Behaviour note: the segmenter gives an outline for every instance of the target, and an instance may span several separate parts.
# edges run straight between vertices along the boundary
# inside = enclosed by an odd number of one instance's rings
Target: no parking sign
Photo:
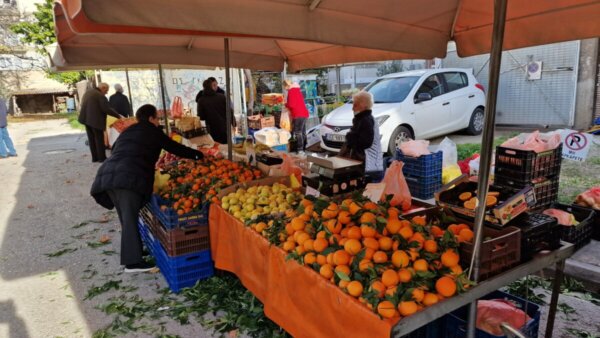
[[[571,130],[563,130],[561,133],[561,137],[563,144],[563,150],[562,157],[566,159],[583,162],[587,157],[592,141],[592,139],[590,135],[586,133],[582,133],[577,131]]]

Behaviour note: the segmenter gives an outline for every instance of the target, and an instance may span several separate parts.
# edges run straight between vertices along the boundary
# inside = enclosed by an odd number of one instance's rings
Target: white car
[[[465,129],[471,134],[476,135],[482,132],[484,121],[485,95],[483,86],[478,82],[470,70],[464,69],[446,68],[448,69],[429,69],[390,74],[379,78],[364,88],[374,96],[373,116],[380,129],[382,150],[394,154],[399,144],[408,139],[427,139]],[[329,151],[338,152],[344,143],[346,134],[352,126],[353,113],[351,101],[324,116],[320,131],[322,148]]]

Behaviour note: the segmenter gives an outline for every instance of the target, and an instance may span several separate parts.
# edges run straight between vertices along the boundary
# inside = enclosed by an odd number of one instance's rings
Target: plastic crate
[[[595,216],[593,222],[593,230],[592,239],[600,241],[600,210],[591,209],[595,211]]]
[[[423,155],[419,157],[413,157],[404,155],[401,150],[398,149],[396,153],[396,160],[400,160],[404,163],[403,170],[404,175],[412,177],[435,177],[439,176],[441,182],[442,166],[442,150],[428,155]]]
[[[178,215],[176,210],[170,207],[170,203],[169,203],[156,194],[152,194],[150,206],[152,212],[155,216],[167,229],[186,228],[209,224],[208,223],[208,217],[209,203],[204,202],[200,211],[188,213],[183,215]],[[161,210],[161,205],[165,205],[168,207],[165,211]]]
[[[445,327],[445,316],[438,319],[408,334],[400,337],[403,338],[435,338],[444,337]]]
[[[521,232],[519,228],[510,226],[500,229],[496,229],[485,226],[483,228],[483,237],[491,239],[484,240],[481,245],[480,256],[480,276],[481,280],[488,278],[519,264],[521,253]],[[461,264],[468,267],[473,251],[473,243],[462,243],[460,247],[460,252]]]
[[[560,247],[561,228],[558,224],[556,218],[547,215],[529,212],[521,215],[511,224],[521,229],[521,258],[523,262],[530,260],[537,252],[544,250],[554,250]]]
[[[520,331],[527,337],[533,338],[538,337],[539,326],[541,314],[540,306],[534,303],[501,291],[495,291],[481,298],[482,300],[499,299],[506,299],[512,301],[531,318]],[[438,337],[457,338],[462,338],[467,336],[467,329],[468,306],[465,306],[456,310],[445,316],[445,335],[441,335]],[[505,336],[498,336],[492,335],[484,331],[477,329],[475,337],[480,338],[490,338],[507,337]]]
[[[496,146],[495,167],[495,176],[504,177],[525,182],[529,182],[537,178],[542,177],[558,176],[560,172],[560,168],[562,159],[562,143],[555,149],[539,153],[533,151],[521,150]]]
[[[594,229],[593,225],[595,214],[593,209],[583,207],[575,205],[567,205],[559,203],[554,203],[549,207],[552,208],[562,210],[571,213],[579,223],[577,226],[566,226],[560,225],[561,231],[561,240],[574,244],[576,250],[590,242]]]
[[[442,184],[441,177],[437,180],[429,180],[427,179],[410,177],[406,176],[405,178],[410,192],[412,197],[414,197],[425,200],[433,198],[435,192],[441,188]]]
[[[540,209],[545,208],[557,200],[559,187],[559,177],[557,176],[550,179],[544,179],[530,184],[533,188],[536,200],[535,204],[531,206],[531,209]],[[496,176],[495,180],[495,184],[504,188],[513,193],[515,193],[527,186],[520,183],[515,183],[515,181],[505,180],[499,180]]]
[[[271,149],[273,149],[275,151],[287,152],[287,149],[288,145],[286,144],[281,144],[283,145],[272,146]]]

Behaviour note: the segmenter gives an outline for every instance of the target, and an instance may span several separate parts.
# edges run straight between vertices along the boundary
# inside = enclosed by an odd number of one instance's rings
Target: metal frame
[[[476,303],[476,300],[518,279],[529,275],[556,264],[555,275],[551,300],[546,329],[546,338],[551,338],[560,290],[560,286],[563,276],[564,263],[565,259],[572,255],[574,251],[574,245],[570,243],[562,242],[561,248],[544,255],[538,255],[530,261],[520,265],[492,278],[486,280],[473,287],[463,294],[456,295],[401,320],[392,328],[391,337],[402,337],[427,324],[461,307],[470,303]]]

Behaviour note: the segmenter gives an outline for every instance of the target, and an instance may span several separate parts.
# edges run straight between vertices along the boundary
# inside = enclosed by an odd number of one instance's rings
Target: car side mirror
[[[432,100],[432,98],[431,94],[427,93],[419,93],[417,97],[414,101],[416,103],[418,103],[426,101]]]

